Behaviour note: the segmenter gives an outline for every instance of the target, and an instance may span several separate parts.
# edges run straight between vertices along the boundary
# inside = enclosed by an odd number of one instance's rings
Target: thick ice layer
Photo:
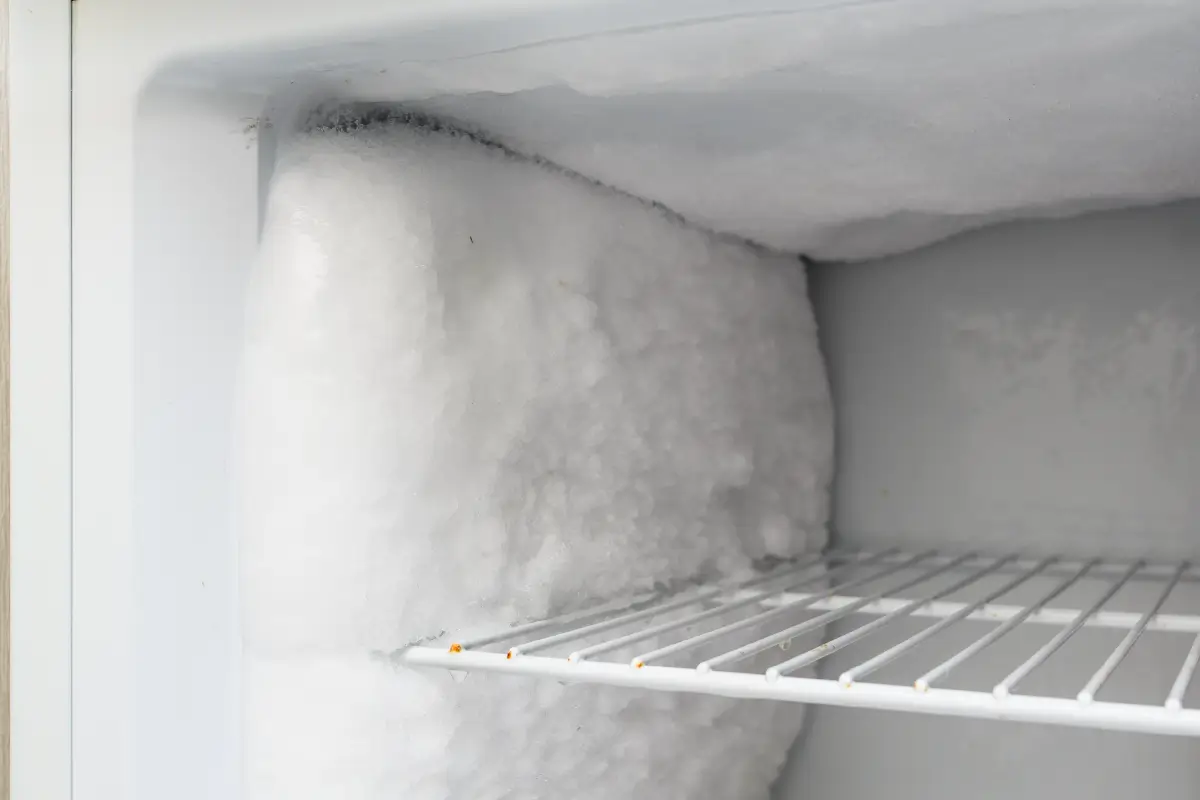
[[[276,169],[249,314],[242,412],[245,508],[241,557],[246,653],[246,771],[250,797],[634,797],[763,797],[800,723],[799,709],[678,696],[645,697],[612,690],[548,687],[476,676],[461,686],[444,675],[397,673],[367,657],[449,629],[466,635],[672,579],[745,570],[752,557],[791,554],[824,544],[832,453],[832,413],[801,265],[688,229],[657,210],[464,138],[397,126],[376,126],[354,132],[306,134],[290,144]]]
[[[439,63],[423,71],[442,80],[443,96],[428,100],[426,109],[475,122],[513,143],[625,190],[662,202],[695,222],[770,245],[823,258],[859,258],[897,252],[994,221],[1145,203],[1200,194],[1200,91],[1200,5],[1186,0],[1004,0],[982,3],[911,0],[900,2],[831,2],[795,0],[762,12],[631,30],[582,42],[568,40]]]
[[[510,19],[503,7],[476,12],[472,24],[449,18],[395,44],[377,31],[342,48],[257,60],[230,73],[244,83],[247,70],[284,96],[301,85],[320,96],[399,101],[479,127],[524,152],[539,154],[620,189],[663,203],[695,223],[788,251],[824,258],[861,258],[905,250],[995,220],[1064,214],[1200,195],[1200,160],[1196,157],[1200,116],[1200,5],[1192,0],[864,0],[666,0],[649,4],[602,0],[537,10],[535,19]],[[282,112],[289,104],[281,100],[267,115]]]

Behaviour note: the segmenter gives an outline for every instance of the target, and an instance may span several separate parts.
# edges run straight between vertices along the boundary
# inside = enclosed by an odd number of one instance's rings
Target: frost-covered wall
[[[1200,5],[1190,0],[991,0],[985,3],[936,0],[841,2],[826,0],[591,0],[539,4],[473,3],[446,5],[443,23],[416,26],[394,39],[381,29],[324,47],[206,59],[187,78],[279,96],[264,113],[286,113],[286,97],[302,88],[308,98],[398,102],[481,128],[522,152],[541,155],[622,190],[665,204],[699,226],[748,238],[778,250],[828,259],[872,257],[898,253],[987,223],[1175,200],[1200,194],[1200,162],[1194,155],[1200,108],[1194,77],[1200,70]]]
[[[801,266],[795,258],[775,257],[686,228],[659,210],[467,139],[392,124],[302,135],[285,146],[273,182],[248,314],[241,415],[245,775],[248,800],[263,798],[764,797],[801,722],[802,708],[472,676],[460,685],[444,673],[398,672],[370,655],[443,634],[470,635],[674,579],[745,572],[754,557],[794,554],[824,545],[832,460],[832,412]]]
[[[844,544],[933,544],[957,548],[1194,557],[1200,552],[1200,364],[1200,201],[1143,210],[1106,213],[1062,222],[1013,224],[969,234],[899,258],[820,267],[813,278],[814,299],[838,414],[834,526]],[[1192,740],[820,708],[814,715],[812,732],[777,794],[781,798],[888,796],[913,800],[932,797],[1125,798],[1149,788],[1164,798],[1191,796],[1200,780],[1200,745]],[[1147,636],[1114,677],[1110,699],[1162,700],[1187,648],[1186,637]],[[1044,667],[1046,686],[1070,697],[1105,658],[1120,637],[1087,631]],[[988,687],[1049,636],[1032,630],[1020,649],[1015,635],[955,672],[961,686]],[[919,654],[897,663],[885,679],[911,680]],[[964,645],[983,628],[961,625],[941,638]],[[855,660],[850,652],[822,668],[832,676]],[[1146,608],[1147,595],[1132,606]]]

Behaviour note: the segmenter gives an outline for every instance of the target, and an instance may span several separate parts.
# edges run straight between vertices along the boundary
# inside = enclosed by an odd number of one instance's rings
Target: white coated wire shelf
[[[394,661],[409,666],[513,674],[578,683],[1051,724],[1200,737],[1200,712],[1186,700],[1200,656],[1200,591],[1200,571],[1189,565],[1073,559],[890,551],[853,553],[833,551],[795,560],[740,584],[693,587],[675,594],[644,594],[442,646],[410,646],[391,654]],[[807,676],[819,662],[836,665],[826,678]],[[964,675],[979,685],[953,686]],[[1081,648],[1085,637],[1102,637]]]

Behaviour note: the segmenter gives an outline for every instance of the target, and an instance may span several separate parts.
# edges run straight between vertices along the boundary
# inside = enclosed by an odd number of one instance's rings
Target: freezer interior
[[[343,796],[546,796],[563,791],[606,798],[613,786],[703,797],[674,765],[723,764],[735,797],[1125,797],[1145,784],[1176,797],[1200,781],[1198,695],[1170,694],[1196,645],[1200,460],[1200,14],[1187,3],[584,4],[369,12],[326,27],[256,23],[228,39],[157,56],[138,89],[131,122],[130,269],[126,294],[80,296],[80,338],[107,318],[127,329],[128,524],[76,507],[75,788],[123,786],[124,797],[268,797],[305,785]],[[614,514],[637,507],[661,538],[639,545],[637,515],[604,558],[576,566],[522,539],[528,560],[563,592],[488,606],[487,618],[509,624],[655,591],[654,570],[677,579],[694,568],[718,583],[752,564],[833,571],[851,559],[916,570],[902,560],[932,551],[946,582],[995,566],[946,605],[907,606],[950,584],[913,584],[767,653],[779,662],[908,607],[863,639],[771,683],[800,704],[716,679],[588,658],[581,682],[609,684],[591,705],[603,735],[581,723],[540,736],[537,714],[505,729],[534,753],[576,764],[568,782],[533,782],[531,774],[564,775],[533,756],[491,768],[514,784],[470,782],[464,764],[497,765],[489,744],[448,725],[446,707],[416,697],[453,698],[455,720],[487,717],[526,696],[540,709],[601,690],[572,684],[570,648],[519,676],[489,674],[542,663],[533,656],[479,655],[470,669],[446,670],[457,636],[486,633],[471,615],[481,604],[468,567],[481,557],[477,543],[417,518],[438,503],[470,507],[446,480],[436,502],[418,488],[424,475],[491,459],[504,467],[478,486],[523,470],[413,404],[381,375],[410,357],[423,392],[453,350],[451,377],[504,404],[515,386],[530,386],[529,408],[561,378],[600,433],[570,429],[574,412],[552,408],[522,423],[548,464],[594,454],[596,475],[653,475],[651,497],[612,496]],[[337,560],[378,553],[336,522],[422,529],[441,571],[413,584],[435,600],[430,640],[392,640],[360,619],[410,601],[408,584],[391,586]],[[1088,564],[1098,568],[919,699],[910,684]],[[259,549],[255,521],[311,529],[321,502],[338,508],[307,551]],[[887,649],[972,606],[955,624],[869,678],[876,690],[838,679]],[[1080,625],[1012,697],[1013,721],[992,688],[1063,630]],[[424,284],[337,278],[434,242],[412,266]],[[77,441],[78,498],[98,497],[109,477],[90,438]],[[78,17],[77,44],[86,61],[117,50],[100,14]],[[1135,639],[1090,704],[1076,698],[1128,636]],[[95,421],[86,389],[97,374],[85,341],[76,368],[90,370],[75,394],[81,424]],[[988,618],[983,596],[1026,570],[1031,576]],[[438,264],[494,269],[507,282],[455,281]],[[453,418],[494,442],[493,418],[471,406]],[[414,476],[395,506],[377,464]],[[640,461],[608,449],[614,431],[636,431]],[[105,703],[129,699],[128,715],[108,742]],[[422,421],[371,437],[362,428],[407,414]],[[687,507],[690,480],[711,505],[700,524]],[[340,647],[371,663],[369,674],[336,663]],[[396,654],[411,646],[440,652],[416,666]],[[393,774],[388,763],[431,764],[428,775]],[[569,337],[609,325],[605,347]],[[595,501],[579,542],[600,528]],[[646,780],[611,783],[624,764]],[[76,200],[98,199],[97,171]]]

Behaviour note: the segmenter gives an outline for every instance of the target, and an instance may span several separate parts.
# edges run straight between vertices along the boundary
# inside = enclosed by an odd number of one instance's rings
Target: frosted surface
[[[983,4],[924,0],[845,2],[818,0],[730,3],[707,1],[635,5],[613,1],[573,6],[574,24],[546,11],[537,20],[460,29],[451,25],[402,42],[372,41],[300,55],[286,68],[271,62],[283,91],[317,81],[316,95],[399,101],[479,127],[525,152],[536,153],[616,187],[663,203],[699,225],[819,258],[860,258],[905,250],[990,221],[1148,203],[1200,194],[1200,47],[1200,4],[1186,0],[1003,0]]]
[[[244,499],[241,585],[245,642],[245,771],[249,798],[764,797],[801,722],[801,708],[472,677],[460,685],[441,673],[398,672],[368,656],[448,629],[464,635],[680,577],[744,573],[755,556],[793,554],[824,544],[832,454],[832,413],[801,265],[691,230],[655,209],[468,140],[396,126],[303,135],[286,147],[275,174],[249,311],[241,420]]]

